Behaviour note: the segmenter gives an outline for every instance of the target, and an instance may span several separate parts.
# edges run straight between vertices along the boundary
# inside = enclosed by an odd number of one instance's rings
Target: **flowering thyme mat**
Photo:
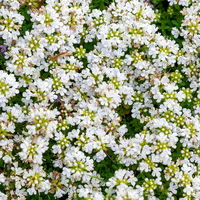
[[[0,200],[155,200],[200,200],[200,0],[192,0],[50,0],[0,0]]]

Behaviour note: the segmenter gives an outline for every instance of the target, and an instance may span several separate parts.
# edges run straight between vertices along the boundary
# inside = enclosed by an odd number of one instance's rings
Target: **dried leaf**
[[[54,56],[51,56],[50,59],[53,60],[54,60],[60,57],[68,56],[72,56],[73,54],[69,52],[62,52],[64,53],[60,53]]]

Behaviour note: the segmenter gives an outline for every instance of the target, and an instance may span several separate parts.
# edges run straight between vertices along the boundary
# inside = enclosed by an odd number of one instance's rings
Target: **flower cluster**
[[[171,30],[174,39],[169,39],[162,35],[155,23],[158,17],[153,7],[146,0],[117,0],[109,5],[106,10],[90,9],[91,0],[48,0],[39,6],[34,0],[0,0],[0,35],[6,47],[5,52],[1,55],[5,57],[5,69],[0,70],[0,200],[24,200],[30,197],[56,199],[64,198],[74,200],[154,200],[159,199],[174,200],[178,198],[184,200],[200,199],[200,16],[200,2],[196,0],[168,0],[170,5],[179,4],[182,8],[183,19],[180,28],[175,27]],[[20,11],[20,4],[27,4],[31,27],[22,34],[24,18]]]

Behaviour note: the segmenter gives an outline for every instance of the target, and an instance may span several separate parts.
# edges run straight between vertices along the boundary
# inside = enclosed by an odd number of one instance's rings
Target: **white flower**
[[[5,178],[4,174],[0,174],[0,182],[3,183],[4,183],[6,179]]]
[[[3,200],[7,200],[7,195],[1,192],[0,193],[0,198]]]

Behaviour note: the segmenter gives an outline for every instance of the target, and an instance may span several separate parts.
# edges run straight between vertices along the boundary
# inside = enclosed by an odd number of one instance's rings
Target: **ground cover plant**
[[[200,14],[200,0],[10,0],[0,0],[0,200],[57,200],[179,200],[200,200]]]

